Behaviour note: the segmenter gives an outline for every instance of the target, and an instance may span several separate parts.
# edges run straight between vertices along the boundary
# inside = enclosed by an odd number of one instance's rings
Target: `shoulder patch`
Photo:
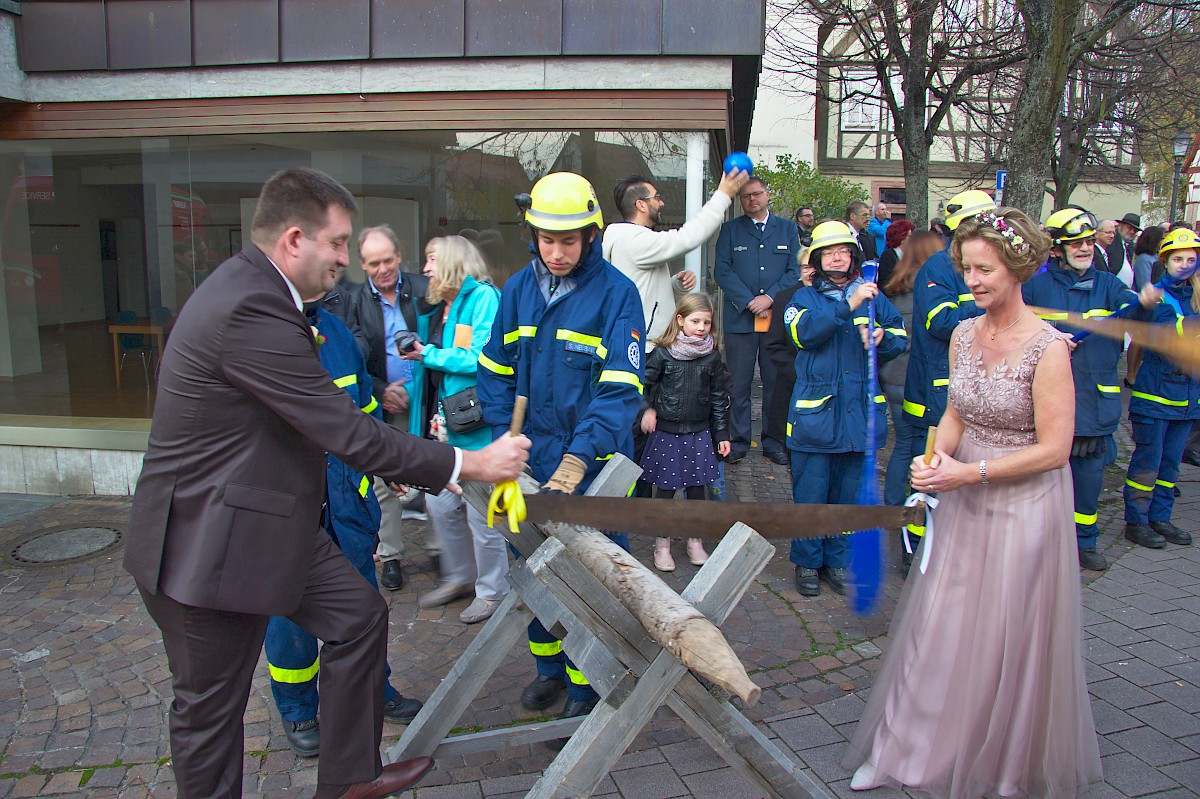
[[[790,325],[797,317],[799,313],[799,309],[794,306],[789,306],[785,311],[783,319],[785,325]]]
[[[641,349],[640,342],[635,341],[630,343],[628,350],[628,360],[635,369],[641,369]]]

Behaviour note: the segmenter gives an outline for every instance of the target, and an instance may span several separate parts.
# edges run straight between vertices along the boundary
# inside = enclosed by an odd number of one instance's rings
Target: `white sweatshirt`
[[[657,231],[632,223],[622,222],[606,226],[603,235],[603,256],[635,283],[642,301],[645,320],[649,326],[646,339],[647,351],[651,350],[653,340],[663,333],[673,315],[678,299],[685,293],[679,281],[672,278],[668,261],[701,246],[718,231],[732,202],[725,193],[717,191],[695,216],[677,230]]]

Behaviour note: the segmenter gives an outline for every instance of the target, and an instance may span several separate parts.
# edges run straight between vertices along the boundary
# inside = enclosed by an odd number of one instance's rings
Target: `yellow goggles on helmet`
[[[1054,214],[1046,221],[1046,233],[1051,236],[1054,244],[1061,244],[1065,242],[1094,236],[1099,226],[1098,220],[1092,213],[1072,208],[1073,214],[1064,220],[1055,217],[1065,216],[1064,212],[1058,212]]]

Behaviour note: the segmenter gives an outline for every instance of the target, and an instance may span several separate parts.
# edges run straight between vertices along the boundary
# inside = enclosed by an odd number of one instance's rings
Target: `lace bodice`
[[[1014,365],[1009,364],[1007,355],[1017,352],[1017,347],[1004,352],[986,347],[976,337],[976,323],[982,316],[963,321],[956,330],[953,342],[955,363],[949,386],[949,400],[965,424],[964,434],[975,442],[989,446],[1018,447],[1036,444],[1032,384],[1037,364],[1047,347],[1055,340],[1066,336],[1047,324],[1020,348],[1020,360]]]

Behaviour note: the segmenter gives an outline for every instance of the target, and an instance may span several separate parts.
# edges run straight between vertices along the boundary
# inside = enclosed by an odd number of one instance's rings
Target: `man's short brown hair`
[[[337,204],[351,213],[357,212],[358,206],[350,191],[327,173],[307,167],[295,167],[275,173],[265,183],[258,198],[251,228],[251,240],[261,248],[266,249],[272,246],[285,229],[295,225],[309,235],[326,225],[329,207]]]

